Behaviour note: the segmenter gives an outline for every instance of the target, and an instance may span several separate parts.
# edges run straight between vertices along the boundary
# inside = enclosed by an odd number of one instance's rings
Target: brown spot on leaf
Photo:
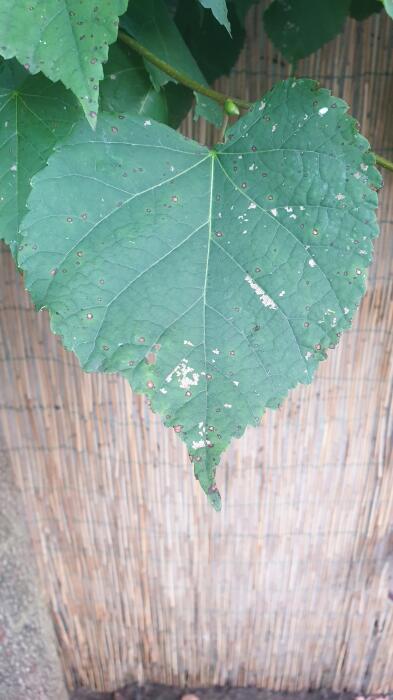
[[[145,359],[147,365],[154,365],[156,362],[156,356],[154,352],[149,352],[151,353],[148,353]]]

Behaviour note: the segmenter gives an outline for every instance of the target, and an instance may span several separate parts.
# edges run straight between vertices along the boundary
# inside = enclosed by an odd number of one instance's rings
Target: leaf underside
[[[127,378],[136,392],[146,393],[153,407],[187,444],[197,479],[217,510],[221,500],[215,485],[215,471],[221,455],[233,436],[239,437],[248,425],[257,425],[266,407],[275,408],[298,382],[309,383],[319,362],[349,324],[364,292],[366,272],[372,258],[372,239],[379,233],[374,213],[380,179],[367,141],[358,132],[345,104],[309,80],[283,81],[232,127],[225,142],[211,151],[161,125],[129,117],[103,116],[94,135],[83,123],[51,157],[48,166],[34,178],[18,261],[26,274],[26,284],[37,306],[49,309],[53,331],[62,335],[65,346],[75,352],[86,371],[118,372]]]
[[[62,81],[65,86],[73,91],[80,101],[90,124],[94,127],[96,122],[98,109],[99,82],[103,77],[102,63],[108,59],[108,45],[116,41],[118,29],[118,16],[126,11],[128,0],[44,0],[0,0],[0,54],[8,59],[14,57],[32,73],[42,72],[53,81]]]

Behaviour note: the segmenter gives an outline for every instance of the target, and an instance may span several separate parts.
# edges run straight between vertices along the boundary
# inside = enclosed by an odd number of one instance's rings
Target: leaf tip
[[[207,498],[209,503],[213,508],[216,512],[220,512],[222,507],[222,501],[220,493],[217,488],[215,484],[214,485],[210,487],[207,493]]]

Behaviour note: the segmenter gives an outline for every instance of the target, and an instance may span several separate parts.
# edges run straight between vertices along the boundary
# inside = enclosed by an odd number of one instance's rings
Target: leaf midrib
[[[204,440],[206,444],[206,436],[208,428],[209,394],[209,381],[207,376],[208,372],[207,367],[206,338],[206,310],[207,302],[206,300],[209,272],[210,252],[212,236],[212,222],[213,200],[214,178],[214,166],[216,157],[214,153],[209,153],[211,160],[210,184],[208,218],[208,240],[206,256],[206,265],[203,292],[202,300],[203,306],[203,342],[205,381],[205,420],[204,424],[205,430],[205,435]],[[207,451],[208,449],[205,443],[204,452],[207,457]],[[208,459],[206,459],[206,468],[208,468]]]

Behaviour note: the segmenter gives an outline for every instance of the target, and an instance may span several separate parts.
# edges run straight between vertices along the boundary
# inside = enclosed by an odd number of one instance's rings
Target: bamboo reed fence
[[[46,313],[36,314],[4,248],[1,267],[0,370],[3,450],[8,451],[22,494],[42,584],[54,621],[68,685],[84,684],[97,689],[111,689],[131,679],[194,685],[234,683],[290,691],[323,687],[367,693],[382,693],[393,689],[393,566],[393,464],[391,459],[392,309],[393,174],[385,173],[385,187],[380,197],[379,218],[381,229],[366,295],[351,330],[321,366],[313,386],[294,389],[279,411],[267,413],[260,427],[250,429],[229,450],[217,476],[225,507],[219,516],[212,510],[195,482],[186,454],[175,434],[166,429],[120,377],[82,374],[76,361],[51,334]],[[346,99],[377,152],[391,158],[393,154],[393,22],[381,14],[361,24],[349,20],[345,34],[299,65],[299,74],[312,76]],[[247,44],[230,79],[221,79],[220,88],[249,100],[261,95],[275,81],[289,72],[261,31],[260,9],[254,8],[249,16]],[[207,142],[214,137],[207,125],[186,120],[185,132]]]

